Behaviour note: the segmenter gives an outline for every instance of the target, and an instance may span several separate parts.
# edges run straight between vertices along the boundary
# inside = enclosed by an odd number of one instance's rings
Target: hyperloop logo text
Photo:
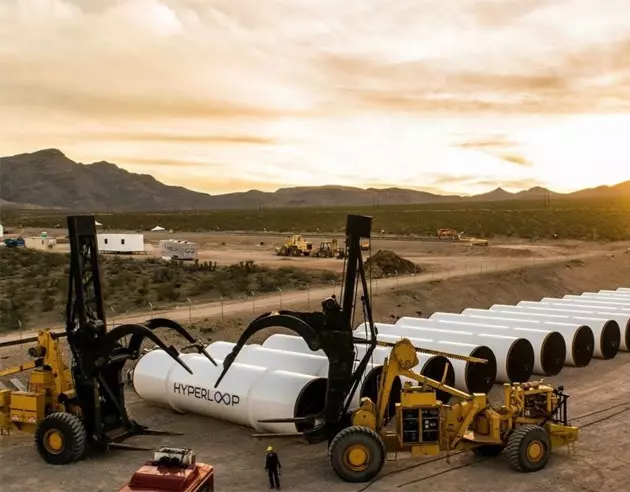
[[[173,383],[173,389],[174,393],[188,396],[192,396],[199,399],[228,406],[238,405],[240,402],[240,397],[237,395],[222,392],[196,386],[179,383]]]

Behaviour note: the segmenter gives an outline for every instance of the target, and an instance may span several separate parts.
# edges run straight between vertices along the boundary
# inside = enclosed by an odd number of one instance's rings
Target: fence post
[[[283,292],[281,288],[279,287],[278,286],[278,290],[280,294],[280,310],[284,309],[283,308]]]
[[[306,285],[307,287],[307,297],[308,309],[310,310],[311,305],[310,300],[310,284],[307,283]]]
[[[186,299],[189,305],[189,325],[192,325],[192,301],[188,298]]]
[[[224,299],[222,295],[220,296],[221,314],[221,319],[223,322],[224,316]]]
[[[154,310],[153,304],[149,301],[148,300],[148,304],[151,310],[151,316],[150,318],[152,321],[153,317],[153,308]]]
[[[110,310],[111,310],[113,314],[112,315],[112,328],[115,327],[115,315],[116,313],[114,305],[110,306]]]
[[[251,291],[252,301],[252,312],[255,312],[255,292],[253,291]]]

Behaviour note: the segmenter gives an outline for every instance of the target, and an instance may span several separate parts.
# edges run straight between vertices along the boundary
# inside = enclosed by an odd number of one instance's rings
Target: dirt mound
[[[366,271],[374,278],[378,278],[397,275],[405,275],[415,273],[419,273],[421,270],[420,266],[408,260],[403,258],[392,251],[388,250],[379,250],[365,262]]]

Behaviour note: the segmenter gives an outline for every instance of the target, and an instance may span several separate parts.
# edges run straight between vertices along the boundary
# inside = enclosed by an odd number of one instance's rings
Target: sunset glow
[[[474,194],[501,186],[512,191],[540,185],[561,192],[630,180],[630,9],[626,0],[460,0],[453,2],[433,0],[317,0],[2,0],[0,4],[0,150],[2,156],[54,147],[80,162],[108,160],[130,171],[150,174],[165,182],[213,193],[303,185],[395,186],[444,193]]]

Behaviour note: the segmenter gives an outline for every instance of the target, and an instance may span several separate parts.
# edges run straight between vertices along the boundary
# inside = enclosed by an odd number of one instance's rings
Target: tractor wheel
[[[549,460],[551,451],[551,444],[547,433],[544,428],[537,425],[529,424],[521,426],[513,432],[508,441],[507,450],[508,459],[510,464],[516,471],[523,472],[532,472],[540,470],[545,467]]]
[[[386,454],[384,443],[378,434],[369,428],[360,426],[353,426],[344,429],[337,434],[330,444],[328,451],[329,463],[340,478],[346,481],[355,483],[369,481],[376,477],[384,465]]]
[[[481,458],[488,458],[497,456],[503,451],[504,447],[503,445],[484,445],[479,447],[472,450],[473,454]]]
[[[77,461],[82,458],[85,453],[87,444],[87,433],[83,424],[79,418],[71,413],[63,412],[56,412],[47,416],[38,426],[35,435],[35,441],[37,449],[40,455],[47,463],[55,465],[62,465]]]

